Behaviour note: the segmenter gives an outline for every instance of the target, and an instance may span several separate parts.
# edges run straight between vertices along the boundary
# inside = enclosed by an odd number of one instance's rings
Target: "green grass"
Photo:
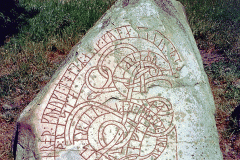
[[[106,10],[109,4],[98,0],[89,1],[85,0],[72,0],[67,3],[62,4],[57,0],[48,1],[30,0],[22,0],[20,1],[27,10],[36,10],[40,13],[28,20],[29,25],[27,25],[22,28],[22,32],[20,36],[26,37],[27,34],[32,41],[47,41],[48,37],[57,36],[67,38],[66,35],[72,35],[81,33],[85,33],[89,28],[93,26],[93,25]]]
[[[225,127],[220,129],[219,132],[222,136],[224,138],[228,141],[232,143],[232,147],[236,145],[234,141],[233,141],[236,137],[236,135],[239,135],[240,130],[238,126],[238,123],[235,118],[234,120],[231,116],[231,115],[237,105],[238,106],[240,103],[240,88],[233,84],[238,79],[240,79],[240,60],[239,58],[237,59],[231,59],[228,61],[222,61],[215,63],[208,67],[205,67],[205,70],[208,76],[211,83],[211,86],[215,101],[216,109],[216,119],[218,119],[218,123],[217,124],[221,126],[221,125]],[[227,53],[230,55],[236,55],[236,53]],[[239,152],[233,152],[230,154],[236,154]]]
[[[213,64],[209,67],[206,67],[205,70],[209,78],[213,81],[215,85],[222,89],[222,92],[216,93],[218,94],[214,96],[219,96],[223,101],[226,104],[232,100],[234,100],[236,104],[234,105],[231,104],[231,103],[226,106],[223,106],[222,110],[227,113],[230,114],[233,109],[234,109],[236,105],[240,103],[240,88],[237,88],[234,84],[233,86],[233,82],[240,78],[240,61],[238,58],[238,62],[235,63],[231,62],[232,63],[228,62],[221,61]]]
[[[206,49],[213,46],[223,54],[227,54],[226,50],[232,49],[232,48],[239,38],[240,30],[240,11],[239,13],[240,0],[183,0],[179,0],[185,7],[189,23],[194,35],[200,49]]]

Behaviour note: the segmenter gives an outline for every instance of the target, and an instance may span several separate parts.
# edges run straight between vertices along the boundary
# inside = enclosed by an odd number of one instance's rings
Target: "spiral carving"
[[[158,31],[147,31],[147,28],[138,27],[138,33],[132,29],[131,26],[123,26],[106,32],[100,39],[96,40],[94,47],[95,54],[79,53],[78,63],[71,63],[54,90],[43,113],[41,121],[43,131],[41,135],[41,149],[42,156],[46,159],[55,159],[60,156],[62,151],[67,151],[73,145],[80,159],[97,159],[101,160],[106,159],[110,160],[115,159],[125,160],[128,159],[160,159],[165,150],[169,150],[177,152],[176,144],[177,140],[176,133],[176,128],[174,124],[174,109],[170,101],[165,97],[152,94],[150,89],[155,86],[164,86],[171,87],[178,72],[182,66],[182,61],[180,56],[171,42],[163,35]]]

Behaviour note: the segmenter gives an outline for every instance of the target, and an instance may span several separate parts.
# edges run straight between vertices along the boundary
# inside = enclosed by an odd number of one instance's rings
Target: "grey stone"
[[[2,111],[4,112],[0,113],[1,118],[2,118],[7,121],[12,121],[13,120],[15,115],[12,111],[8,110],[5,111]]]
[[[221,160],[222,156],[219,145],[216,123],[214,118],[215,108],[213,98],[207,77],[204,71],[200,54],[185,15],[183,6],[175,0],[119,0],[104,15],[88,32],[80,42],[74,46],[69,56],[44,89],[25,109],[18,120],[18,128],[16,132],[14,150],[16,154],[16,159],[41,159],[45,160],[68,159],[144,159],[148,160],[157,159],[168,159],[177,160],[196,159]]]
[[[8,104],[5,104],[1,107],[5,110],[12,110],[16,108],[15,106],[12,106]]]

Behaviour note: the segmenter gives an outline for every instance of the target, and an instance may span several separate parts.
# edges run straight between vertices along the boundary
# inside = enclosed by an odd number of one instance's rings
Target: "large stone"
[[[150,160],[154,159],[171,160],[182,159],[186,160],[193,159],[222,160],[222,155],[220,151],[217,131],[214,117],[215,109],[213,98],[206,75],[203,68],[201,57],[186,18],[183,7],[180,3],[174,0],[119,0],[95,25],[72,50],[69,57],[60,69],[56,72],[51,81],[35,99],[28,105],[19,118],[15,137],[14,152],[17,160],[30,159],[56,160],[61,159],[87,159],[92,160],[117,159],[126,160],[145,159]]]

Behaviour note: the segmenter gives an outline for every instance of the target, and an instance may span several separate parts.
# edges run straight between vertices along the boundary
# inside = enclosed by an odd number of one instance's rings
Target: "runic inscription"
[[[78,53],[78,61],[70,64],[64,74],[55,87],[42,114],[41,123],[43,130],[41,136],[40,151],[41,156],[47,160],[53,160],[57,159],[62,151],[71,150],[75,151],[81,159],[99,160],[126,159],[150,159],[160,159],[163,152],[170,147],[177,154],[176,144],[177,140],[177,132],[174,123],[174,114],[173,107],[170,101],[166,98],[152,94],[150,90],[153,86],[160,85],[171,87],[182,65],[182,59],[173,44],[160,31],[148,31],[148,28],[139,27],[136,31],[129,26],[123,26],[106,32],[99,38],[95,40],[94,49],[94,54],[90,53]],[[75,146],[74,150],[70,146]]]

